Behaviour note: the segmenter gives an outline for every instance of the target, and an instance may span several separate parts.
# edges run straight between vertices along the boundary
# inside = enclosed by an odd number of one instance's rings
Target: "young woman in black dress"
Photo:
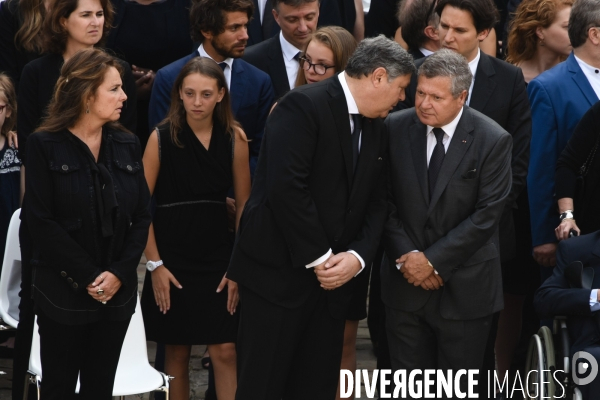
[[[236,227],[250,192],[250,178],[247,141],[244,132],[233,118],[226,82],[221,68],[212,60],[198,57],[189,61],[180,73],[173,87],[171,107],[166,119],[151,133],[144,155],[144,170],[150,190],[154,194],[157,206],[145,253],[148,263],[142,298],[142,307],[148,339],[166,344],[165,372],[176,377],[171,384],[170,398],[176,400],[189,399],[189,362],[191,345],[208,344],[215,375],[217,397],[221,400],[234,399],[236,388],[236,361],[235,344],[238,318],[235,313],[238,301],[237,285],[224,277],[232,249],[232,237],[229,231],[226,198],[229,191],[233,186],[237,208]]]

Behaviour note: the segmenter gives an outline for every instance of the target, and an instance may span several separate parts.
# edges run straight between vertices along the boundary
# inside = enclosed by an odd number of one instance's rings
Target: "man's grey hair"
[[[387,38],[383,34],[376,37],[365,39],[360,42],[355,51],[348,61],[345,71],[350,77],[357,78],[370,75],[378,68],[383,67],[388,73],[388,82],[398,77],[414,73],[416,69],[415,68],[412,56],[396,42]]]
[[[568,34],[573,48],[579,47],[585,43],[588,38],[589,29],[593,27],[600,27],[600,0],[578,0],[573,3],[568,26]]]
[[[418,71],[418,77],[423,76],[430,79],[437,77],[451,77],[451,94],[456,99],[464,90],[468,91],[472,81],[472,75],[467,61],[465,57],[451,50],[445,49],[441,49],[425,59]]]

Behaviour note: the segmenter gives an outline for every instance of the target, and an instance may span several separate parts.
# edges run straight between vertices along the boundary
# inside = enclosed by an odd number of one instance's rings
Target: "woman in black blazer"
[[[600,230],[600,212],[598,208],[600,201],[600,154],[598,154],[600,143],[600,102],[598,102],[585,113],[575,129],[570,139],[558,160],[555,178],[556,184],[556,195],[561,222],[556,229],[556,236],[558,240],[569,239],[569,233],[572,229],[581,234],[587,234]],[[577,182],[583,165],[586,170],[582,189]]]
[[[118,123],[126,96],[122,89],[122,65],[101,50],[87,49],[76,54],[64,64],[49,110],[49,116],[29,140],[26,187],[22,218],[29,231],[32,247],[31,264],[33,268],[32,295],[39,326],[42,368],[44,373],[41,399],[73,399],[78,376],[81,384],[80,395],[83,399],[111,400],[113,384],[122,344],[137,301],[137,266],[146,243],[151,218],[148,207],[150,196],[143,172],[140,141]]]
[[[17,125],[17,130],[20,147],[24,150],[22,157],[26,160],[26,142],[28,137],[39,125],[46,113],[46,108],[50,101],[63,64],[78,51],[100,45],[108,35],[114,16],[112,5],[109,0],[55,0],[44,22],[44,49],[48,54],[27,64],[22,71],[21,80],[18,96],[18,108],[24,112],[18,116]],[[120,121],[126,128],[134,132],[136,127],[136,86],[130,68],[125,62],[121,62],[124,73],[124,90],[127,95],[128,100],[123,109]]]

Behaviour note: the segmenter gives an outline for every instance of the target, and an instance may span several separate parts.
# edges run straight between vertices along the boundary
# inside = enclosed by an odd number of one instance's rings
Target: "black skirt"
[[[186,345],[215,344],[235,342],[237,337],[239,304],[235,313],[232,317],[227,310],[227,287],[220,293],[215,292],[224,275],[224,271],[208,272],[193,272],[170,269],[183,288],[181,290],[171,285],[170,295],[171,309],[165,314],[161,313],[155,301],[152,285],[151,273],[147,271],[144,283],[141,302],[147,340],[173,345]]]

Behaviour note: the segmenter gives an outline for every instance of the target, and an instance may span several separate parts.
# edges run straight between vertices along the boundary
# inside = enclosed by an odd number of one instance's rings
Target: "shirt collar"
[[[470,70],[474,79],[476,72],[480,58],[480,56],[481,52],[479,48],[477,51],[477,55],[472,61],[468,63]]]
[[[600,71],[600,68],[597,68],[585,62],[575,55],[574,56],[575,58],[582,71],[586,72],[594,76],[598,78],[596,79],[600,79],[600,73],[597,73],[597,71]]]
[[[282,52],[284,57],[287,61],[292,61],[294,58],[301,50],[298,49],[284,38],[283,34],[280,30],[279,40],[280,38],[280,43],[282,48]]]
[[[449,136],[449,139],[452,139],[453,135],[454,134],[461,117],[463,113],[463,109],[462,107],[458,114],[451,122],[446,125],[441,127],[445,134]],[[427,134],[430,134],[434,128],[435,127],[427,125]]]
[[[341,84],[346,100],[348,108],[348,114],[360,114],[356,103],[347,83],[346,78],[345,72],[343,71],[338,74],[338,78]]]
[[[434,52],[423,47],[419,47],[419,51],[423,54],[423,56],[427,57],[433,54]]]
[[[199,47],[198,49],[199,55],[202,57],[210,58],[212,60],[216,62],[205,50],[202,43]],[[232,68],[232,67],[234,59],[230,57],[222,61],[224,62],[228,65],[231,70]]]

